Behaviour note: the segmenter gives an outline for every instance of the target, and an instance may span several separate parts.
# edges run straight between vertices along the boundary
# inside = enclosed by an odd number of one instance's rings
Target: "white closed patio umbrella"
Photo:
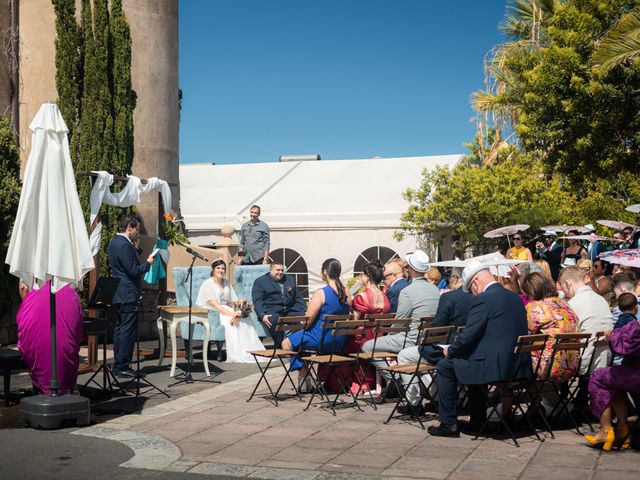
[[[55,420],[59,413],[82,407],[87,399],[70,395],[58,396],[55,302],[55,292],[69,283],[78,285],[85,274],[94,268],[85,221],[79,199],[70,156],[67,134],[68,129],[56,105],[52,103],[44,103],[29,126],[32,131],[32,146],[25,172],[18,210],[6,258],[10,273],[17,276],[30,288],[38,287],[51,280],[50,310],[51,332],[51,396],[42,398],[32,397],[24,399],[21,403],[21,409],[24,416],[26,406],[32,412],[41,412],[45,422],[37,426],[27,418],[32,426],[53,428],[50,424],[51,419]]]

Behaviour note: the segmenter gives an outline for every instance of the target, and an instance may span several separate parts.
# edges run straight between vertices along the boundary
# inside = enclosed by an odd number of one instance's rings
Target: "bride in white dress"
[[[234,311],[232,303],[238,300],[234,289],[226,279],[226,264],[222,259],[213,261],[211,277],[202,283],[197,297],[196,304],[201,307],[218,311],[220,315],[220,323],[224,326],[227,358],[226,363],[253,363],[255,358],[247,351],[254,350],[261,350],[265,348],[260,340],[254,323],[251,317],[241,318],[241,311]]]

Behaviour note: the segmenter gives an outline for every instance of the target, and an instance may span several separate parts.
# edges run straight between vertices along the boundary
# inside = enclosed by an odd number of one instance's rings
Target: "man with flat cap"
[[[482,388],[490,382],[509,380],[513,372],[513,353],[518,337],[528,333],[526,313],[523,303],[518,295],[504,288],[496,282],[487,264],[475,261],[466,266],[462,275],[463,289],[472,293],[475,297],[469,311],[465,328],[455,339],[450,346],[443,351],[445,358],[438,362],[436,379],[439,395],[439,415],[440,425],[428,427],[428,433],[433,436],[458,437],[461,431],[476,432],[486,417],[486,408]],[[471,414],[470,422],[458,422],[456,409],[458,400],[457,383],[468,386]],[[531,360],[528,354],[520,356],[515,378],[529,378],[531,374]]]

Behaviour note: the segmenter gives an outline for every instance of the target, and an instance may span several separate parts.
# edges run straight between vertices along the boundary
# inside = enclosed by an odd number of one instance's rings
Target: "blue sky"
[[[183,95],[180,135],[180,163],[228,163],[275,162],[280,154],[320,154],[323,159],[340,159],[465,153],[464,143],[472,140],[475,130],[469,99],[471,92],[483,88],[483,57],[502,38],[497,26],[505,14],[504,0],[460,0],[449,2],[417,0],[180,0],[180,85]]]

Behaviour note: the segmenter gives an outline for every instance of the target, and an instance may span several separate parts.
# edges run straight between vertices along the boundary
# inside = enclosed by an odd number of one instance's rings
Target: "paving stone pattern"
[[[119,440],[135,450],[135,456],[122,466],[159,470],[263,479],[337,480],[419,478],[456,480],[485,479],[497,480],[554,478],[588,480],[637,478],[640,461],[640,451],[630,451],[605,453],[589,448],[575,431],[557,431],[555,440],[546,435],[544,442],[525,436],[519,437],[520,448],[516,448],[511,440],[503,437],[474,440],[472,436],[463,435],[457,439],[431,437],[416,424],[395,419],[386,425],[382,424],[392,409],[392,403],[377,406],[377,410],[363,403],[361,412],[351,407],[338,410],[335,418],[327,408],[313,406],[307,411],[302,410],[306,404],[294,399],[283,401],[277,407],[263,398],[245,402],[259,376],[249,376],[146,409],[139,414],[123,416],[75,433]],[[282,376],[282,369],[272,369],[268,375],[275,381]],[[436,424],[435,419],[425,425]]]

